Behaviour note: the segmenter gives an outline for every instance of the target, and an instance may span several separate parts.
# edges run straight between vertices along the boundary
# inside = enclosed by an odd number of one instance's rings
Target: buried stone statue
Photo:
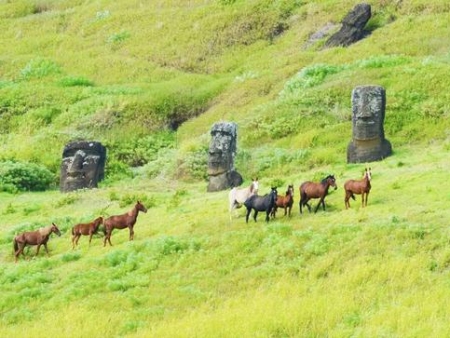
[[[106,158],[106,149],[101,143],[97,142],[77,141],[79,142],[73,142],[65,146],[63,152],[63,157],[61,165],[60,184],[60,188],[61,192],[67,192],[87,188],[97,188],[98,182],[104,178],[104,170]]]
[[[384,130],[384,125],[386,98],[385,89],[379,86],[362,86],[354,88],[352,95],[352,139],[347,148],[347,163],[359,163],[377,161],[384,159],[392,154],[392,147],[389,141],[385,139]]]

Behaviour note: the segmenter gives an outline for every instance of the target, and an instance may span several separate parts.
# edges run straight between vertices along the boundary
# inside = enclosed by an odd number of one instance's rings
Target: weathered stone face
[[[382,87],[376,86],[366,86],[362,87],[356,87],[352,93],[352,114],[353,126],[353,138],[357,140],[367,140],[381,137],[384,138],[384,126],[383,128],[385,113],[385,104],[386,96],[385,91]]]
[[[234,169],[234,160],[236,153],[237,127],[235,123],[222,122],[214,124],[211,130],[211,139],[209,149],[208,168],[207,172],[209,176],[209,180],[208,191],[217,191],[226,189],[240,180],[235,177],[241,178],[239,184],[242,184],[242,179],[239,174]]]
[[[349,145],[347,151],[347,162],[354,163],[368,162],[380,160],[392,154],[392,147],[388,140],[385,139],[384,130],[384,125],[386,98],[385,89],[379,86],[361,86],[354,89],[352,93],[352,140]]]
[[[66,145],[63,151],[63,157],[61,166],[60,183],[60,191],[65,192],[86,188],[94,188],[98,186],[98,182],[104,178],[104,168],[106,160],[106,148],[98,142],[79,141]]]

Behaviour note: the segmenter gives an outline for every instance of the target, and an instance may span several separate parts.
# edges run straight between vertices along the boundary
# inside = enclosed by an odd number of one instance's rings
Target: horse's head
[[[329,186],[330,186],[334,187],[335,191],[337,189],[336,180],[334,176],[335,175],[328,175],[326,179],[327,182]]]
[[[272,198],[274,202],[276,202],[278,197],[277,188],[278,187],[271,187],[271,193],[270,191],[271,200]]]
[[[135,208],[139,211],[141,211],[145,213],[147,212],[147,208],[139,201],[138,200],[135,206]]]
[[[250,192],[255,195],[257,195],[259,189],[259,185],[258,178],[253,179],[252,177],[252,183],[250,187]]]
[[[291,185],[288,185],[288,188],[286,192],[286,195],[290,195],[292,196],[294,195],[294,191],[293,184],[289,184]]]
[[[59,229],[55,223],[52,223],[51,230],[51,232],[53,232],[59,236],[61,236],[61,233]]]
[[[370,182],[371,178],[371,168],[368,169],[366,168],[365,167],[364,178],[367,178]]]
[[[97,227],[101,224],[103,223],[103,217],[99,216],[101,217],[96,218],[94,222]]]

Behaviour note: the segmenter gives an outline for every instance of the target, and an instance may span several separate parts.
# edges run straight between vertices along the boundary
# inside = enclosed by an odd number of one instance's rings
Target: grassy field
[[[403,147],[383,162],[372,163],[372,190],[367,208],[361,208],[359,199],[353,202],[351,209],[345,210],[343,184],[346,179],[359,177],[363,167],[359,165],[339,165],[332,168],[337,177],[338,189],[327,196],[327,211],[300,215],[298,207],[298,185],[314,175],[314,170],[285,178],[296,186],[292,218],[279,217],[266,224],[260,215],[259,221],[246,224],[243,209],[229,222],[227,192],[205,193],[205,183],[190,184],[160,180],[131,180],[111,187],[65,194],[54,192],[2,195],[1,280],[2,287],[0,336],[20,335],[38,337],[52,335],[71,337],[127,336],[132,337],[214,337],[393,336],[410,337],[423,336],[446,337],[450,332],[447,324],[449,295],[450,235],[448,227],[450,194],[447,176],[449,144],[437,144],[418,154],[413,147]],[[113,247],[103,247],[103,239],[98,235],[88,247],[87,237],[81,238],[79,247],[72,251],[70,228],[76,222],[128,211],[138,197],[149,206],[148,213],[139,215],[135,230],[135,240],[129,243],[127,230],[113,232]],[[43,252],[36,258],[32,247],[26,258],[15,265],[12,253],[12,237],[16,231],[47,224],[52,221],[58,224],[63,233],[61,237],[54,236],[49,240],[50,258]],[[261,178],[260,192],[270,190],[269,179]]]
[[[450,5],[445,1],[370,1],[373,16],[368,24],[369,36],[351,47],[324,49],[325,37],[311,43],[310,37],[330,23],[337,24],[358,1],[226,0],[133,1],[27,0],[0,0],[0,193],[0,337],[328,337],[448,337],[450,274],[449,190],[450,110],[448,89],[450,85]],[[261,194],[268,193],[274,183],[282,194],[289,183],[295,186],[293,215],[264,222],[264,215],[246,225],[244,209],[230,221],[227,191],[206,194],[206,163],[212,123],[229,120],[238,124],[238,149],[236,167],[249,185],[250,177],[259,176]],[[351,137],[351,90],[366,83],[384,86],[387,94],[385,133],[393,148],[393,155],[378,163],[346,164],[346,148]],[[60,194],[58,184],[62,149],[67,142],[84,139],[97,140],[108,147],[106,178],[97,189]],[[72,251],[71,226],[97,218],[127,212],[140,199],[149,211],[138,216],[134,241],[129,242],[127,230],[112,232],[112,247],[103,247],[102,235],[95,236],[90,247],[85,236]],[[320,179],[334,173],[339,188],[328,195],[326,212],[298,214],[298,188],[302,181]],[[26,251],[26,258],[14,263],[12,240],[17,233],[47,225],[57,223],[63,235],[50,237],[48,258],[43,249],[37,258],[33,247]],[[345,211],[343,185],[346,180],[360,178],[365,167],[372,169],[372,189],[366,209],[358,199]],[[49,177],[49,187],[43,191],[21,189],[6,181],[6,168],[14,168],[28,178]]]

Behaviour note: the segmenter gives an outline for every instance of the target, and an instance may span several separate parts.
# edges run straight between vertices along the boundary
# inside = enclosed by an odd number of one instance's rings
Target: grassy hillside
[[[371,1],[373,15],[368,25],[370,36],[348,48],[322,49],[325,39],[310,42],[310,36],[330,23],[337,24],[358,1],[179,0],[154,1],[0,0],[0,120],[0,165],[20,164],[52,182],[55,189],[37,192],[20,192],[0,183],[0,285],[0,336],[129,337],[424,337],[448,337],[449,245],[449,131],[450,5],[443,1]],[[227,191],[206,194],[206,157],[212,123],[223,120],[238,123],[238,151],[236,167],[248,184],[251,176],[260,176],[260,191],[265,194],[275,182],[281,194],[291,182],[295,187],[295,210],[291,218],[278,217],[266,225],[261,214],[257,223],[246,223],[243,210],[229,222]],[[381,84],[387,92],[385,134],[393,146],[394,155],[380,162],[358,165],[345,163],[346,148],[351,136],[351,91],[356,85]],[[108,146],[107,178],[98,189],[60,194],[57,188],[62,149],[67,142],[83,139],[96,140]],[[103,247],[102,236],[95,237],[90,248],[84,236],[78,249],[72,250],[70,229],[74,224],[128,211],[140,199],[150,210],[137,219],[134,242],[129,242],[127,229],[112,234],[113,247]],[[298,214],[298,187],[304,180],[317,179],[334,172],[339,188],[328,196],[326,212]],[[32,249],[15,265],[11,242],[16,233],[53,223],[59,224],[63,236],[49,239],[50,257]],[[345,211],[343,185],[346,179],[359,178],[365,166],[372,166],[373,187],[367,208],[361,208],[359,198]]]

